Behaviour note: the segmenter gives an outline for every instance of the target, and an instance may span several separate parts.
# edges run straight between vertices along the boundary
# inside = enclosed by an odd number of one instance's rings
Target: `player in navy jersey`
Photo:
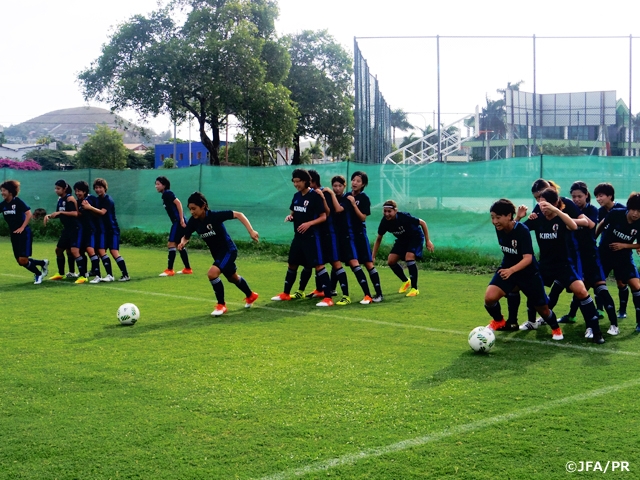
[[[244,225],[250,236],[256,243],[259,239],[259,234],[252,227],[245,215],[240,212],[230,211],[211,211],[204,195],[199,192],[195,192],[188,197],[188,206],[191,216],[185,227],[184,234],[177,248],[181,251],[187,244],[191,236],[195,231],[208,246],[214,261],[207,274],[210,283],[216,296],[217,304],[211,315],[218,316],[227,312],[223,285],[220,275],[224,275],[228,281],[237,286],[245,295],[245,308],[250,308],[258,297],[258,294],[252,291],[244,278],[238,275],[235,262],[237,257],[237,248],[224,226],[224,222],[228,220],[237,219]]]
[[[598,211],[598,219],[597,223],[600,224],[611,209],[626,209],[625,205],[615,201],[615,188],[609,183],[599,183],[594,190],[594,195],[600,207]],[[629,290],[627,285],[618,281],[617,284],[619,296],[619,303],[618,318],[621,319],[628,317],[626,313],[629,296]]]
[[[106,275],[104,278],[96,277],[90,283],[109,282],[114,281],[111,262],[106,252],[107,248],[116,262],[122,274],[119,281],[125,282],[130,280],[125,261],[121,256],[119,252],[120,234],[118,223],[116,217],[115,205],[111,197],[106,193],[108,190],[108,184],[106,180],[101,178],[96,178],[93,183],[93,188],[97,196],[96,207],[92,206],[88,201],[83,201],[82,206],[96,215],[99,219],[99,229],[96,234],[96,247],[106,271]]]
[[[41,284],[43,279],[48,273],[48,266],[49,262],[47,259],[39,260],[31,258],[32,250],[32,233],[28,224],[32,216],[30,207],[23,202],[18,196],[20,189],[20,182],[13,180],[8,180],[0,184],[0,190],[3,200],[0,204],[0,210],[10,230],[10,237],[13,250],[14,256],[18,264],[34,274],[34,284]]]
[[[345,194],[346,180],[343,176],[339,175],[332,178],[332,188],[339,206],[336,210],[333,220],[338,244],[339,257],[342,262],[349,265],[364,293],[364,298],[359,302],[362,304],[371,304],[373,301],[366,276],[359,263],[352,226],[353,218],[353,204],[348,199]]]
[[[160,277],[175,276],[174,266],[177,244],[183,236],[186,223],[181,202],[170,189],[170,181],[164,176],[160,176],[156,178],[155,185],[156,191],[162,195],[163,205],[172,223],[167,244],[168,252],[168,262],[167,269],[159,275]],[[182,248],[180,252],[181,259],[184,265],[184,269],[176,272],[180,274],[192,274],[193,272],[189,263],[187,248]]]
[[[80,254],[80,246],[82,239],[82,231],[78,218],[78,208],[76,199],[71,194],[71,187],[63,180],[59,180],[55,182],[55,191],[59,198],[57,204],[56,211],[44,217],[44,226],[51,218],[59,218],[63,226],[63,229],[55,250],[57,261],[58,273],[50,277],[50,280],[61,280],[65,278],[65,268],[66,264],[65,251],[69,251],[73,257],[75,262],[78,267],[79,275],[75,283],[80,284],[87,282],[86,273],[86,264],[83,257]]]
[[[632,249],[639,250],[638,233],[640,229],[640,193],[633,192],[628,198],[626,210],[612,209],[598,226],[595,234],[602,234],[599,246],[599,251],[605,276],[609,275],[612,270],[617,281],[630,286],[632,291],[632,297],[636,312],[636,332],[640,332],[640,283],[637,270],[632,257]]]
[[[543,281],[546,286],[557,284],[563,288],[568,288],[577,298],[580,302],[580,309],[585,319],[587,330],[584,337],[592,339],[594,343],[600,344],[605,343],[598,323],[598,314],[595,306],[582,280],[582,273],[574,237],[570,232],[577,230],[578,226],[575,220],[565,212],[563,202],[555,189],[548,188],[540,192],[538,205],[541,213],[539,215],[533,214],[524,223],[531,231],[535,231],[536,238],[540,251],[540,271]],[[530,319],[521,326],[520,330],[530,330],[538,328],[538,323]],[[526,216],[526,206],[520,206],[516,218],[520,218]],[[552,308],[550,299],[548,307]]]
[[[503,259],[486,290],[484,301],[486,309],[492,319],[487,327],[495,331],[504,329],[507,323],[502,316],[499,300],[514,290],[522,291],[535,309],[552,329],[552,340],[560,340],[564,338],[554,313],[548,306],[548,300],[533,251],[533,247],[529,230],[525,225],[514,220],[516,209],[512,202],[507,199],[499,199],[490,208],[491,220],[496,230],[498,241],[503,253]]]
[[[324,293],[324,298],[316,305],[320,307],[326,307],[334,305],[331,296],[331,281],[325,267],[321,242],[321,235],[317,226],[326,221],[327,216],[324,199],[310,188],[311,177],[305,169],[295,169],[292,173],[292,182],[297,191],[290,204],[290,214],[285,218],[285,222],[293,222],[294,236],[289,250],[288,265],[284,286],[284,291],[270,300],[277,301],[287,301],[292,299],[290,293],[296,279],[299,265],[315,267],[317,279],[316,284]]]
[[[614,336],[619,333],[614,302],[606,286],[606,281],[595,239],[595,229],[598,219],[598,211],[596,207],[590,204],[591,197],[587,186],[584,182],[578,181],[572,184],[570,188],[572,199],[579,210],[589,221],[589,227],[579,227],[574,234],[577,242],[585,286],[588,289],[593,287],[594,295],[599,303],[603,306],[608,316],[611,325],[607,333]],[[574,323],[579,304],[578,299],[574,296],[571,304],[569,313],[560,319],[559,323]]]
[[[507,297],[508,307],[508,318],[507,323],[508,327],[512,327],[518,323],[517,319],[520,302],[520,294],[517,292],[510,292]],[[564,197],[560,197],[563,207],[563,211],[576,221],[579,226],[588,226],[588,221],[579,211],[571,199]],[[561,189],[555,182],[546,180],[541,178],[537,180],[532,184],[531,191],[535,201],[539,203],[541,192],[548,188],[552,188],[559,194]],[[549,295],[549,305],[552,310],[557,303],[560,294],[565,290],[560,281],[551,283]],[[543,325],[543,319],[536,320],[536,311],[532,308],[527,308],[528,322],[522,325],[524,329],[536,322]],[[537,216],[541,214],[540,207],[536,204],[531,215]],[[517,208],[519,212],[523,207],[525,212],[528,208],[523,205]],[[521,216],[518,214],[515,220],[520,220]]]
[[[97,198],[89,193],[89,184],[85,181],[78,181],[73,186],[78,205],[79,220],[82,230],[82,238],[79,247],[83,256],[87,253],[91,265],[91,269],[86,276],[93,276],[100,279],[100,260],[96,252],[95,236],[98,229],[97,225],[98,219],[93,213],[85,208],[83,204],[85,200],[93,207],[95,208],[97,204]]]
[[[351,176],[351,184],[352,190],[347,195],[347,199],[353,204],[352,219],[353,238],[355,245],[359,263],[365,266],[368,272],[376,294],[373,298],[373,302],[378,303],[383,300],[383,296],[379,274],[374,267],[370,244],[367,234],[366,227],[366,217],[371,214],[371,202],[364,190],[368,183],[368,177],[366,173],[362,171],[356,171]]]
[[[378,234],[373,247],[372,257],[374,261],[383,237],[385,233],[390,232],[395,236],[396,240],[388,256],[387,263],[392,270],[403,283],[398,293],[405,293],[408,289],[407,297],[413,297],[419,295],[418,284],[418,268],[415,260],[422,258],[423,243],[430,252],[434,252],[434,246],[430,239],[426,222],[406,212],[398,212],[396,202],[392,200],[386,200],[383,206],[383,217],[378,228]],[[402,266],[398,264],[399,260],[405,260],[409,274],[409,280],[405,275]]]

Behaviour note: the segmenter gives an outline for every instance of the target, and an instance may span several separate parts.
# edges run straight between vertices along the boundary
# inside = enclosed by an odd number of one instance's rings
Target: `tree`
[[[72,157],[69,156],[62,151],[58,150],[51,150],[46,148],[42,149],[39,148],[32,150],[27,152],[23,155],[23,159],[28,160],[33,160],[39,164],[42,168],[42,170],[62,170],[69,166],[74,164]]]
[[[351,56],[334,39],[326,30],[316,31],[306,30],[299,34],[288,36],[291,68],[285,84],[291,92],[291,99],[296,103],[298,110],[297,127],[293,136],[294,152],[292,164],[301,164],[300,139],[304,137],[317,138],[327,145],[333,155],[338,157],[349,153],[353,141],[354,129],[352,66]]]
[[[220,130],[224,128],[229,115],[233,115],[242,128],[255,140],[270,145],[290,145],[295,129],[296,110],[289,97],[289,91],[281,84],[289,71],[290,62],[286,49],[276,38],[274,23],[278,13],[277,5],[272,0],[178,0],[146,16],[137,15],[118,27],[102,50],[102,55],[78,76],[85,97],[109,103],[114,111],[132,107],[143,119],[167,113],[173,119],[182,123],[190,113],[198,122],[201,141],[209,151],[212,164],[219,165]]]
[[[407,113],[400,109],[396,109],[390,111],[390,124],[392,128],[393,136],[393,144],[397,143],[396,142],[396,128],[404,132],[415,128],[412,124],[408,122]]]
[[[112,129],[105,125],[98,125],[93,133],[75,157],[79,168],[124,169],[127,165],[128,151],[124,145],[122,138],[122,134],[117,131]]]
[[[153,169],[155,165],[155,157],[152,149],[152,155],[147,155],[147,152],[140,154],[129,150],[127,153],[126,167],[130,169]]]

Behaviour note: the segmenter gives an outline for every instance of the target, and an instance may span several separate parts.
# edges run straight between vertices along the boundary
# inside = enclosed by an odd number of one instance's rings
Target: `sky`
[[[640,2],[632,0],[593,3],[573,0],[522,2],[464,0],[441,2],[422,0],[381,1],[377,0],[279,0],[280,14],[276,29],[280,35],[306,30],[326,29],[352,54],[355,36],[372,73],[377,76],[381,91],[390,106],[409,112],[409,121],[420,128],[433,124],[438,103],[436,39],[369,39],[360,37],[440,36],[440,100],[442,121],[446,124],[474,112],[476,105],[483,107],[486,98],[499,99],[496,89],[522,80],[521,90],[533,91],[533,35],[536,35],[536,89],[538,93],[555,93],[612,90],[628,104],[630,93],[630,58],[634,66],[632,72],[632,112],[640,111]],[[96,59],[116,26],[136,14],[146,14],[157,7],[157,0],[112,0],[106,3],[81,0],[23,0],[5,3],[2,9],[2,27],[0,91],[0,125],[17,124],[53,110],[89,105],[106,108],[110,106],[83,99],[76,77]],[[146,124],[158,132],[172,128],[168,118],[157,118]],[[123,112],[122,117],[140,124],[134,112]],[[541,38],[539,37],[567,37],[614,36],[625,38]],[[188,138],[188,126],[179,127],[179,138]],[[510,36],[515,38],[464,38],[464,37]],[[629,35],[637,37],[630,43]]]

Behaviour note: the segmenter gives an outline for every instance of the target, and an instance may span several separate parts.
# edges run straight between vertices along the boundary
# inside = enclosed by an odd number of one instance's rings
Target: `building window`
[[[162,162],[163,162],[165,158],[164,154],[161,154],[160,158]]]
[[[203,152],[198,151],[197,154],[197,159],[200,160],[202,159],[202,155],[200,154]]]
[[[180,153],[179,156],[179,160],[182,161],[183,159],[183,153]]]

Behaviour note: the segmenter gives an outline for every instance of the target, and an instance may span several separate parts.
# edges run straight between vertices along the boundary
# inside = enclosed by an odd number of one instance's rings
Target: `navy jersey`
[[[605,207],[600,207],[598,210],[598,218],[597,223],[601,222],[606,217],[609,212],[610,211],[614,209],[619,209],[626,210],[626,206],[618,202],[614,202],[614,204],[611,210],[610,210]]]
[[[174,202],[177,198],[171,190],[166,189],[162,194],[163,205],[172,223],[175,223],[180,221],[179,211],[177,206]]]
[[[632,249],[626,249],[614,251],[609,248],[609,244],[616,243],[634,244],[638,239],[638,233],[640,229],[640,220],[630,223],[627,220],[627,210],[615,209],[611,209],[605,218],[599,247],[601,256],[607,256],[615,261],[623,261],[631,259]]]
[[[97,208],[100,210],[104,209],[107,212],[102,216],[101,223],[101,231],[105,233],[110,232],[115,232],[119,233],[119,229],[116,217],[115,205],[113,201],[109,195],[106,194],[102,197],[97,197]]]
[[[23,224],[26,217],[26,212],[30,210],[30,207],[24,203],[19,197],[14,197],[9,203],[5,200],[0,204],[0,208],[9,227],[10,233],[20,228]]]
[[[371,213],[371,202],[369,198],[366,193],[362,192],[357,195],[354,195],[353,192],[349,192],[346,196],[354,196],[356,204],[361,213],[368,217]],[[352,212],[352,227],[354,233],[362,233],[366,232],[366,223],[360,220],[354,212]]]
[[[95,232],[100,230],[97,227],[99,220],[96,215],[92,212],[87,210],[82,206],[82,202],[78,201],[79,221],[82,227],[84,232]],[[97,197],[89,194],[85,198],[92,207],[97,208]]]
[[[396,216],[390,220],[386,220],[383,216],[378,228],[378,235],[382,236],[387,232],[392,233],[397,239],[410,242],[413,241],[422,243],[424,240],[424,236],[422,228],[420,226],[420,219],[406,212],[397,212]]]
[[[308,229],[303,235],[298,232],[298,227],[302,224],[316,219],[323,213],[325,213],[324,204],[321,197],[314,191],[310,189],[304,196],[301,192],[298,192],[293,196],[291,204],[289,208],[293,213],[293,220],[295,236],[311,237],[318,231],[313,227]]]
[[[199,220],[192,216],[187,223],[184,235],[188,240],[195,231],[206,244],[214,257],[222,252],[238,251],[236,246],[229,235],[223,223],[234,218],[233,211],[215,211],[207,210],[203,219]]]
[[[579,226],[577,231],[573,232],[577,242],[579,251],[583,255],[589,255],[595,253],[596,246],[595,239],[595,227],[593,228],[583,227]],[[586,204],[585,207],[579,210],[581,214],[583,214],[592,221],[597,224],[598,218],[598,209],[594,206],[590,204]]]
[[[353,235],[352,225],[354,217],[353,206],[345,194],[337,197],[338,203],[345,209],[341,212],[332,213],[332,218],[334,227],[338,236],[344,237]]]
[[[500,267],[505,269],[510,268],[522,261],[524,255],[532,255],[532,263],[524,269],[516,273],[520,274],[524,273],[529,274],[535,273],[538,269],[538,265],[534,253],[530,232],[526,225],[516,222],[513,229],[508,233],[503,230],[496,229],[497,239],[503,253],[503,258]]]
[[[57,204],[56,208],[56,212],[76,212],[77,208],[76,203],[70,199],[72,194],[65,194],[65,196],[59,198]],[[58,216],[62,224],[64,229],[71,230],[76,230],[79,225],[77,215],[76,217],[65,215]]]
[[[523,223],[532,231],[535,231],[536,238],[540,251],[540,263],[544,265],[562,265],[570,262],[575,264],[577,257],[577,250],[574,237],[567,228],[563,220],[557,215],[549,221],[541,212],[535,220],[530,219]]]

